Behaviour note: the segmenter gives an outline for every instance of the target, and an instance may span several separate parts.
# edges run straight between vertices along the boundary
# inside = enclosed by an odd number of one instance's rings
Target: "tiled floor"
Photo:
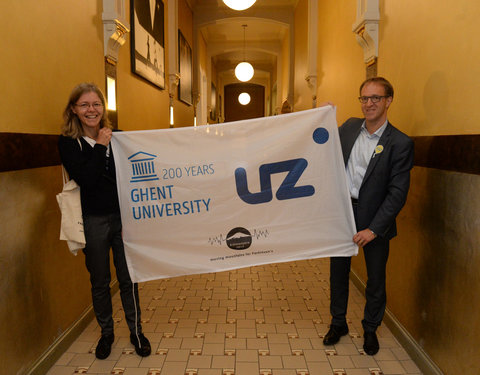
[[[94,351],[100,332],[96,322],[92,322],[76,341],[49,371],[47,375],[93,374],[153,375],[354,375],[422,374],[385,325],[379,327],[378,333],[381,349],[374,357],[364,354],[361,321],[363,313],[364,298],[352,283],[349,304],[349,320],[350,334],[333,347],[324,347],[322,337],[327,332],[329,320],[329,259],[311,260],[252,267],[226,272],[185,276],[140,284],[143,328],[152,345],[152,355],[145,358],[138,357],[130,343],[118,292],[114,297],[115,339],[111,355],[105,360],[95,359]]]

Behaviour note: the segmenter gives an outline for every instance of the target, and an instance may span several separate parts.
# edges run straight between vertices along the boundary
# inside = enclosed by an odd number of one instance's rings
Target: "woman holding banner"
[[[116,184],[114,159],[110,145],[112,129],[106,115],[104,95],[95,84],[83,83],[73,88],[64,111],[64,122],[58,144],[61,160],[69,175],[80,187],[86,245],[84,250],[86,266],[90,274],[93,305],[96,317],[101,329],[101,337],[97,345],[95,354],[97,358],[104,359],[109,356],[114,339],[114,325],[112,315],[112,304],[110,292],[110,248],[112,249],[113,259],[119,284],[121,299],[127,324],[130,331],[130,341],[135,347],[137,354],[143,357],[150,355],[151,349],[149,341],[142,333],[140,309],[137,284],[132,283],[127,266],[122,237],[122,226]]]

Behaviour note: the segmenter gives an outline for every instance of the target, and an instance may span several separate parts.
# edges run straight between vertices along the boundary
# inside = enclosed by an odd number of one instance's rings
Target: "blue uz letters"
[[[261,165],[259,169],[261,191],[257,193],[251,193],[248,189],[246,170],[240,167],[235,170],[235,179],[237,192],[240,198],[245,202],[249,204],[257,204],[266,203],[272,200],[272,196],[271,175],[276,173],[289,172],[277,191],[276,196],[278,200],[284,200],[312,196],[315,192],[314,187],[310,185],[300,186],[295,186],[308,164],[307,160],[300,158],[280,162],[265,164]]]

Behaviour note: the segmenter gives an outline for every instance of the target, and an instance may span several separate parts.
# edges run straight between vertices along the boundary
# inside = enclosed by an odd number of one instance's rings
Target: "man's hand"
[[[358,246],[363,247],[376,238],[377,236],[374,232],[369,229],[365,229],[355,234],[353,238],[353,242],[358,245]]]

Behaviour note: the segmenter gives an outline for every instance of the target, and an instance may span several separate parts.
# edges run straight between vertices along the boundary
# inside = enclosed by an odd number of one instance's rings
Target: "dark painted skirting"
[[[413,137],[415,144],[415,165],[423,167],[480,175],[480,135],[453,135],[451,136],[427,136]],[[59,165],[61,163],[57,149],[58,135],[11,133],[0,133],[0,172]]]
[[[0,133],[0,172],[19,170],[58,165],[61,164],[57,147],[58,135],[33,134],[17,133]]]
[[[431,136],[413,137],[415,144],[415,165],[423,167],[473,174],[480,174],[480,135],[453,135],[451,136]]]

